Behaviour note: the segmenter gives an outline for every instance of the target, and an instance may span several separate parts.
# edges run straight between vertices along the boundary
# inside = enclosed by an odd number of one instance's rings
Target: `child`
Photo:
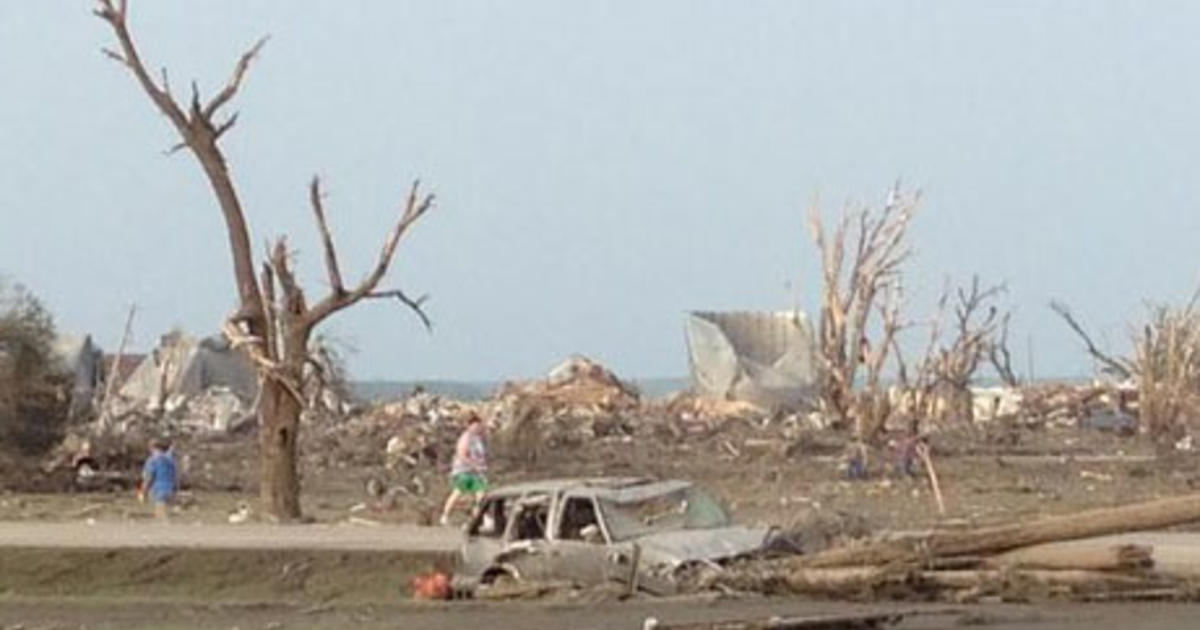
[[[142,481],[138,493],[139,501],[144,502],[148,492],[153,503],[156,519],[167,520],[169,507],[174,501],[178,488],[178,475],[174,454],[168,451],[169,446],[164,440],[154,439],[149,442],[150,455],[145,462]]]
[[[485,475],[487,468],[484,435],[485,429],[481,418],[473,413],[467,418],[467,425],[457,441],[451,469],[451,492],[447,499],[439,523],[444,526],[448,525],[450,513],[463,495],[472,495],[477,505],[487,488]]]

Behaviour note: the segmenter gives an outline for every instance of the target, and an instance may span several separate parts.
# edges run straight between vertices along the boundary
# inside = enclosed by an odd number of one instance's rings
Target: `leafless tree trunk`
[[[1020,386],[1020,379],[1017,375],[1012,365],[1012,355],[1008,345],[1010,319],[1012,313],[1005,313],[1000,322],[998,335],[991,345],[989,352],[989,359],[997,374],[1005,385],[1011,388],[1016,388]]]
[[[955,290],[954,312],[954,337],[949,345],[940,348],[933,366],[937,381],[941,384],[948,403],[947,411],[952,418],[971,424],[974,420],[973,396],[970,387],[981,362],[993,350],[994,338],[1002,320],[998,308],[989,302],[1005,290],[1004,285],[996,285],[985,288],[981,287],[979,277],[974,276],[969,288],[961,287]]]
[[[920,201],[920,193],[904,193],[896,188],[891,191],[883,208],[877,212],[869,208],[844,213],[834,231],[827,234],[819,209],[814,205],[809,212],[809,227],[822,263],[822,298],[818,334],[818,348],[823,364],[821,394],[825,408],[842,424],[853,419],[857,437],[864,440],[881,425],[880,414],[879,374],[893,345],[892,340],[900,327],[897,311],[901,292],[899,266],[911,254],[906,242],[907,227]],[[856,378],[862,365],[868,370],[867,390],[856,395]],[[885,303],[881,306],[876,301],[885,294]],[[873,334],[878,337],[874,343],[868,338]]]
[[[308,347],[315,327],[331,315],[366,298],[395,298],[417,312],[428,327],[428,320],[420,308],[423,299],[413,300],[398,290],[376,290],[393,260],[400,239],[432,205],[433,197],[421,194],[417,182],[412,185],[395,227],[388,234],[374,268],[362,282],[350,288],[345,287],[325,214],[319,180],[314,177],[310,185],[310,203],[321,235],[330,293],[310,306],[291,269],[286,239],[275,241],[257,275],[244,212],[218,140],[236,124],[237,113],[221,119],[222,112],[237,94],[250,66],[266,42],[263,38],[239,58],[226,85],[212,97],[204,101],[193,82],[190,102],[185,108],[173,96],[165,68],[157,79],[146,68],[128,27],[128,0],[97,0],[96,15],[110,25],[119,46],[103,51],[127,69],[155,106],[179,133],[180,141],[170,152],[186,148],[197,158],[225,219],[240,308],[228,318],[223,329],[235,347],[242,349],[257,367],[260,377],[259,435],[261,468],[260,493],[265,512],[281,520],[295,520],[301,517],[297,449],[300,416],[305,404],[302,382],[309,358]]]

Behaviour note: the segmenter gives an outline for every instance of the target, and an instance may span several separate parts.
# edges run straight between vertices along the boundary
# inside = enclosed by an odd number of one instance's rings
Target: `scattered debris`
[[[236,510],[230,513],[227,518],[228,522],[232,524],[239,524],[247,522],[252,515],[252,510],[247,502],[240,502]]]
[[[700,582],[699,588],[727,588],[744,591],[804,594],[850,598],[907,597],[922,599],[933,596],[955,601],[975,601],[987,595],[1019,600],[1052,597],[1082,598],[1091,597],[1119,598],[1122,593],[1173,592],[1175,598],[1184,598],[1192,592],[1189,576],[1174,576],[1155,570],[1150,546],[1065,544],[1060,541],[1078,540],[1123,532],[1159,529],[1200,519],[1200,494],[1004,525],[962,530],[939,530],[927,535],[844,545],[814,554],[778,560],[753,561]]]

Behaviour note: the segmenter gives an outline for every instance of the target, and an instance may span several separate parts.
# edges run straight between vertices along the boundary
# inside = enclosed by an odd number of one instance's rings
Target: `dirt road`
[[[453,551],[461,541],[461,533],[455,529],[399,525],[342,524],[272,525],[259,523],[235,525],[190,523],[122,522],[22,522],[0,522],[0,546],[99,549],[145,548],[282,550],[282,549],[422,552]]]

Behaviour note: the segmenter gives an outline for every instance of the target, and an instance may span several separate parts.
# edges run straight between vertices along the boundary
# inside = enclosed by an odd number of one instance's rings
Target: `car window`
[[[604,542],[594,502],[591,498],[579,497],[570,497],[564,502],[559,527],[558,537],[563,540],[573,540],[594,543],[600,543]]]
[[[502,536],[507,528],[508,516],[511,509],[512,497],[494,497],[486,500],[482,505],[480,510],[468,530],[468,535],[492,538],[498,538]]]
[[[682,489],[640,498],[635,501],[623,501],[603,500],[599,502],[611,535],[616,542],[656,533],[677,530],[718,528],[728,525],[730,521],[728,514],[711,496],[694,486]]]
[[[545,538],[549,519],[549,511],[550,501],[547,495],[536,495],[522,498],[515,507],[513,540],[536,540]]]

